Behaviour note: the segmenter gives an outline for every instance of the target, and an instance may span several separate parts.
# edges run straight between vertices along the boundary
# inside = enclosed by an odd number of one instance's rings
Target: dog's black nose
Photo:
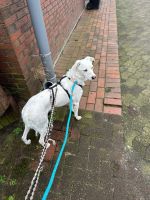
[[[96,74],[95,76],[92,76],[92,79],[95,79],[96,78]]]

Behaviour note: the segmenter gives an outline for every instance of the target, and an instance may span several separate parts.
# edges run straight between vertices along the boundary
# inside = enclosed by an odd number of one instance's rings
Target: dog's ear
[[[75,63],[75,68],[78,69],[81,64],[80,60],[77,60]]]
[[[86,57],[85,58],[85,59],[90,60],[92,63],[95,62],[95,58],[93,57],[88,56]]]

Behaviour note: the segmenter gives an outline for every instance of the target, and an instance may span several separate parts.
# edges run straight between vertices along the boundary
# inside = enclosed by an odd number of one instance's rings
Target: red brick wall
[[[25,83],[24,77],[21,70],[15,53],[11,42],[9,36],[8,32],[4,23],[3,22],[1,14],[0,15],[0,84],[9,90],[12,95],[17,98],[18,97],[20,96],[20,93],[22,93],[22,97],[24,98],[28,96],[29,96],[28,89],[26,86],[26,81]]]
[[[38,54],[38,51],[30,18],[27,7],[26,0],[2,0],[0,3],[0,14],[1,16],[0,33],[0,82],[4,85],[20,98],[23,98],[22,92],[24,96],[28,96],[28,92],[32,94],[36,93],[40,87],[40,83],[38,79],[36,79],[34,72],[36,71],[37,67],[40,63],[40,58],[37,56],[32,56]],[[53,60],[55,60],[59,52],[75,23],[78,17],[81,13],[83,9],[84,5],[84,0],[41,0],[44,17],[45,22],[49,40],[49,42],[52,53]]]

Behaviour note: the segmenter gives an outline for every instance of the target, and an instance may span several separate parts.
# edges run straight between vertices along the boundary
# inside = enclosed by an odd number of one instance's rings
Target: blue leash
[[[77,81],[75,81],[73,85],[71,90],[70,101],[70,110],[67,123],[65,135],[64,141],[60,151],[57,159],[53,170],[51,176],[49,180],[49,182],[45,191],[43,195],[42,200],[46,200],[51,189],[52,185],[54,181],[55,175],[57,171],[57,169],[59,165],[64,149],[67,142],[67,140],[69,132],[70,120],[71,120],[72,110],[73,105],[72,98],[73,93],[75,86],[77,83]]]

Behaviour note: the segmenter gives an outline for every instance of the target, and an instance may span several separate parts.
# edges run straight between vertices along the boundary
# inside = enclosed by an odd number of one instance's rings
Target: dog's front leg
[[[80,120],[82,117],[78,115],[79,103],[73,103],[73,107],[74,117],[78,120]]]

